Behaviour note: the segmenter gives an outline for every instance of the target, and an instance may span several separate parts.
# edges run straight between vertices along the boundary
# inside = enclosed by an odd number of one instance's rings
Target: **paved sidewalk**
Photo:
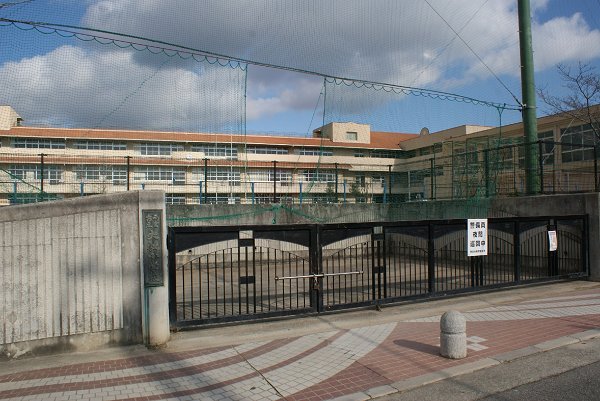
[[[177,334],[166,349],[153,351],[137,347],[116,348],[92,353],[78,353],[0,362],[0,399],[31,400],[321,400],[329,399],[362,400],[394,393],[464,373],[500,364],[505,361],[594,337],[600,337],[600,283],[578,281],[515,289],[385,308],[379,312],[371,310],[256,324],[214,328]],[[462,310],[467,319],[468,357],[458,361],[439,357],[439,315],[450,309]]]

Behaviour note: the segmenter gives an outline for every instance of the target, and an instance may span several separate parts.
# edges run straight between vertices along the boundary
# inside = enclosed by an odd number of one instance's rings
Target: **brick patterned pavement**
[[[241,344],[236,346],[178,352],[163,352],[128,358],[96,361],[0,375],[0,399],[7,400],[284,400],[292,401],[332,399],[479,360],[592,329],[600,328],[600,287],[558,296],[528,300],[466,311],[469,356],[462,360],[450,360],[439,356],[439,315],[347,329],[337,329],[291,338]]]

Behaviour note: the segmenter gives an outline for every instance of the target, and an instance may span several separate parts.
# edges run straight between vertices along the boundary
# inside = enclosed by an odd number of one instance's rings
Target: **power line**
[[[435,61],[444,53],[457,38],[459,36],[453,36],[450,40],[423,69],[418,75],[412,82],[413,85],[416,82],[417,78],[421,76],[426,70],[430,68]],[[460,29],[459,32],[463,32],[461,31],[470,24],[470,23],[481,10],[490,0],[486,0],[465,23]]]
[[[452,31],[461,41],[472,53],[481,63],[495,78],[509,93],[518,104],[522,106],[522,104],[516,96],[508,87],[498,76],[484,61],[474,50],[460,35],[438,11],[430,4],[429,0],[425,0],[426,4],[433,10]]]

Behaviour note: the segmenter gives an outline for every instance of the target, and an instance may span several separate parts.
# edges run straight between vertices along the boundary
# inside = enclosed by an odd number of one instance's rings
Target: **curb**
[[[450,378],[474,372],[483,369],[510,362],[520,358],[575,344],[600,337],[600,328],[585,331],[543,342],[538,344],[496,355],[492,357],[487,357],[476,361],[407,379],[386,385],[377,387],[362,391],[331,399],[328,401],[366,401],[389,395],[400,393],[437,382]]]

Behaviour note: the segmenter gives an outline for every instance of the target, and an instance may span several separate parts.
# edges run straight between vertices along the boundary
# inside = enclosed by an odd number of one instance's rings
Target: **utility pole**
[[[540,191],[539,185],[540,181],[537,162],[538,156],[538,152],[536,144],[538,140],[537,130],[536,99],[534,76],[533,49],[532,42],[530,0],[518,0],[519,37],[520,43],[522,101],[523,107],[522,114],[525,139],[525,161],[526,189],[528,194],[534,194]]]

